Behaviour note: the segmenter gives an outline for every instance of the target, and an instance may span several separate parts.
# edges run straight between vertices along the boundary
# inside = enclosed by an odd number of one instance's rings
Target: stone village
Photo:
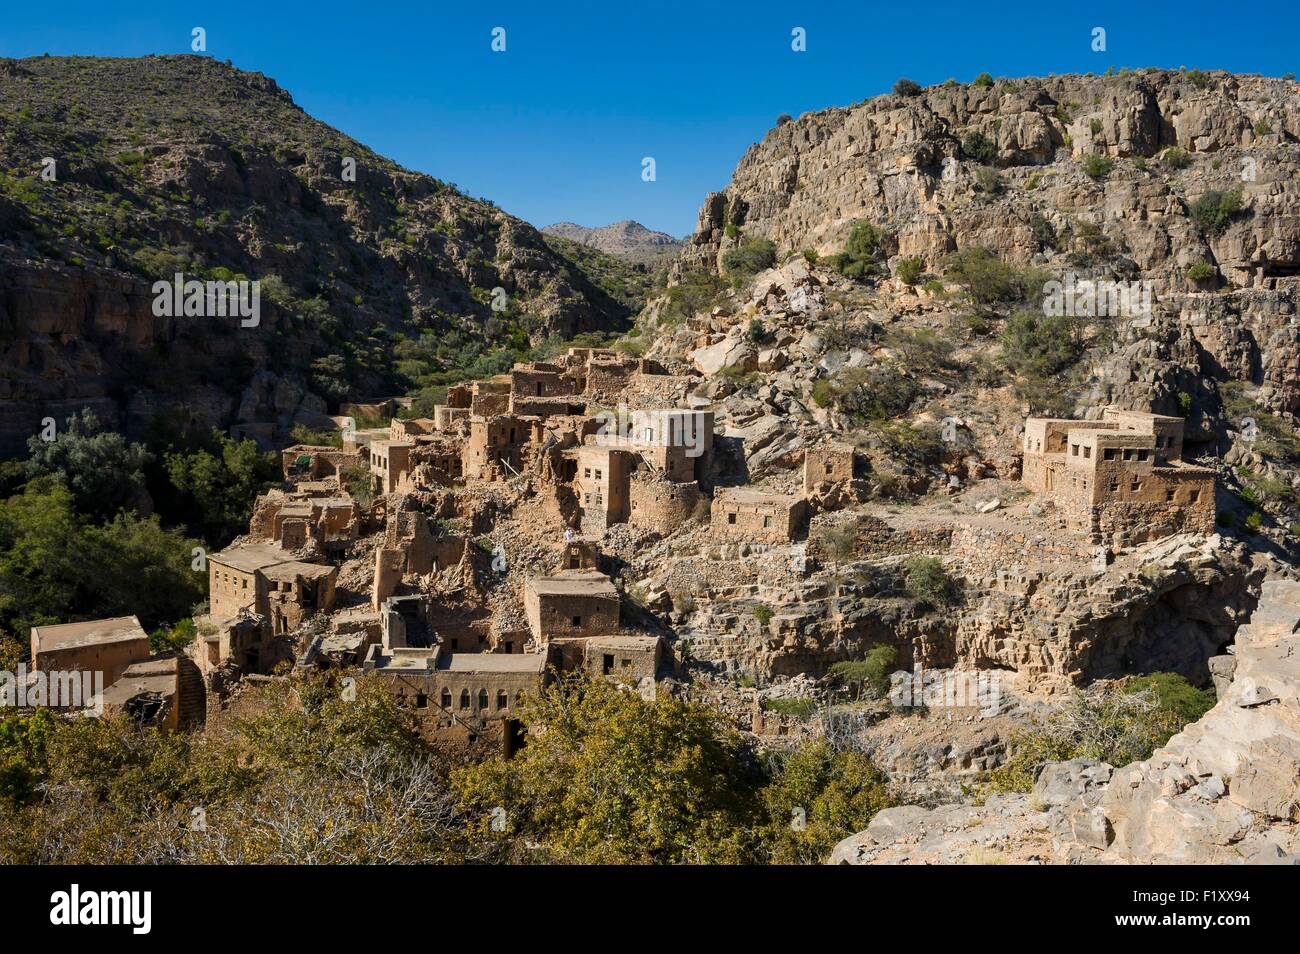
[[[452,386],[431,419],[393,419],[387,429],[344,429],[342,446],[295,445],[282,450],[284,483],[257,499],[247,534],[208,558],[209,607],[187,652],[151,656],[148,638],[135,617],[34,627],[30,636],[34,670],[103,670],[103,709],[172,729],[196,726],[242,680],[267,679],[282,665],[348,668],[374,675],[416,714],[432,739],[491,742],[508,754],[522,742],[519,703],[555,675],[580,670],[648,694],[683,663],[670,632],[635,623],[618,560],[602,544],[619,527],[668,536],[691,521],[706,525],[708,537],[736,554],[802,548],[811,516],[862,500],[861,461],[852,446],[830,441],[802,450],[802,490],[746,484],[736,439],[715,431],[715,415],[703,399],[686,396],[697,377],[613,350],[573,348],[555,361],[523,364],[495,378]],[[1075,549],[1120,549],[1174,534],[1214,531],[1214,472],[1182,461],[1183,419],[1108,408],[1096,422],[1029,418],[1024,427],[1020,480],[1059,514]],[[602,409],[615,402],[631,408],[616,415]]]

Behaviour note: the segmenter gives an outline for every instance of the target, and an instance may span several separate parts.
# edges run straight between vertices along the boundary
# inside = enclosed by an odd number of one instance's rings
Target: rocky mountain
[[[504,343],[517,350],[550,336],[619,329],[630,309],[592,282],[582,267],[557,253],[532,226],[429,176],[410,172],[306,114],[273,80],[198,56],[153,56],[137,59],[43,57],[0,62],[0,401],[0,454],[18,453],[44,417],[87,405],[136,434],[162,413],[202,428],[242,421],[314,420],[341,399],[409,389],[419,376],[453,369]],[[262,313],[256,328],[229,321],[154,316],[152,284],[180,273],[195,280],[260,280]]]
[[[962,422],[979,458],[1015,454],[1017,420],[1030,412],[1090,418],[1108,404],[1187,417],[1189,452],[1223,464],[1229,480],[1241,479],[1248,499],[1284,529],[1296,519],[1288,502],[1300,486],[1295,428],[1300,402],[1300,329],[1295,320],[1300,268],[1300,88],[1293,81],[1237,74],[1153,71],[1090,77],[1070,76],[933,87],[913,96],[895,94],[781,123],[743,156],[728,188],[705,199],[697,230],[671,268],[669,293],[651,303],[641,319],[657,340],[651,354],[683,358],[719,378],[714,390],[755,418],[806,414],[822,428],[881,433],[881,415],[919,427],[949,417]],[[1041,318],[1053,294],[1066,298],[1054,343]],[[1147,294],[1149,307],[1094,295]],[[894,464],[910,480],[921,471],[896,454]],[[842,382],[845,365],[875,393]],[[762,268],[787,263],[772,279]]]
[[[630,220],[624,220],[600,227],[584,227],[571,222],[560,222],[542,228],[544,234],[559,236],[588,245],[610,254],[621,254],[641,249],[652,248],[674,247],[680,244],[676,239],[664,232],[650,230],[640,223]]]
[[[1296,856],[1295,741],[1284,665],[1263,674],[1246,647],[1258,641],[1278,657],[1275,598],[1294,600],[1300,511],[1300,327],[1295,319],[1300,269],[1300,87],[1292,80],[1213,72],[1147,71],[949,84],[784,120],[743,156],[727,189],[705,198],[696,232],[670,267],[669,286],[638,319],[656,360],[688,363],[708,379],[687,398],[716,412],[726,442],[735,437],[747,479],[783,493],[799,493],[795,471],[806,450],[830,439],[852,444],[868,463],[849,500],[812,501],[807,572],[791,574],[784,551],[715,555],[687,536],[626,557],[643,571],[649,606],[691,608],[672,616],[694,659],[725,676],[753,676],[759,698],[823,700],[832,666],[890,645],[902,667],[997,673],[1027,699],[1020,723],[1081,687],[1171,670],[1202,686],[1236,652],[1238,681],[1221,681],[1219,707],[1148,760],[1128,766],[1047,764],[1032,793],[966,798],[1015,747],[1016,731],[991,722],[953,729],[957,715],[885,719],[861,742],[921,804],[888,810],[835,854],[852,862],[1285,859]],[[1026,416],[1098,419],[1106,406],[1185,417],[1186,459],[1216,472],[1216,533],[1120,547],[1099,566],[1086,539],[1072,542],[1052,504],[1017,485]],[[941,613],[907,598],[906,569],[918,556],[940,560],[962,589],[954,608]],[[909,744],[907,734],[942,719],[945,726]],[[1241,702],[1250,685],[1266,685],[1267,700]],[[1247,768],[1256,759],[1279,763],[1279,773]]]
[[[1102,226],[1125,266],[1162,281],[1162,289],[1189,288],[1177,272],[1207,259],[1232,286],[1267,287],[1300,271],[1300,236],[1294,219],[1296,144],[1300,132],[1295,81],[1237,74],[1149,70],[1105,76],[1062,76],[931,87],[914,96],[891,94],[849,107],[814,112],[776,126],[740,160],[728,189],[707,197],[680,267],[721,267],[722,256],[745,236],[765,236],[784,250],[830,252],[842,247],[850,223],[864,218],[889,228],[885,251],[891,259],[916,256],[930,269],[956,249],[981,244],[1007,260],[1029,262],[1074,241],[1084,223]],[[1230,227],[1209,232],[1189,215],[1192,203],[1209,190],[1243,188],[1247,209]],[[1042,215],[1056,240],[1035,220]]]
[[[571,222],[560,222],[542,228],[544,234],[570,240],[627,260],[650,264],[661,262],[677,253],[682,246],[682,242],[663,232],[651,230],[633,220],[624,220],[607,225],[593,228],[581,226]]]

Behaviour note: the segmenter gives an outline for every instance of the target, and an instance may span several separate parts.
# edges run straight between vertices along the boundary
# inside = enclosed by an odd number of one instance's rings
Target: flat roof
[[[326,575],[337,570],[335,566],[300,562],[277,543],[261,543],[233,546],[209,557],[212,562],[248,573],[261,571],[270,579],[284,580],[300,576],[311,578]]]
[[[31,632],[37,652],[142,639],[148,639],[148,635],[141,626],[135,615],[125,617],[32,627]]]
[[[292,561],[266,568],[263,572],[268,579],[283,580],[300,577],[314,578],[329,575],[336,570],[334,566]]]
[[[441,658],[438,668],[451,672],[515,673],[542,673],[546,664],[546,655],[541,653],[456,653]]]
[[[721,488],[715,492],[715,499],[727,502],[747,504],[766,504],[792,506],[802,498],[796,495],[771,492],[753,488],[741,487]]]
[[[617,597],[617,589],[609,578],[598,571],[570,571],[548,577],[532,577],[527,580],[527,585],[540,595],[584,595],[596,597]]]
[[[282,563],[290,562],[294,559],[277,544],[259,543],[232,546],[209,557],[210,561],[245,572],[252,572]]]
[[[585,641],[592,645],[615,648],[643,649],[648,648],[659,642],[660,638],[656,636],[623,635],[618,635],[589,637],[585,640],[574,640],[578,641]]]
[[[441,649],[437,646],[427,647],[397,647],[385,652],[381,646],[372,646],[369,661],[373,662],[375,671],[404,672],[430,672],[437,664]]]

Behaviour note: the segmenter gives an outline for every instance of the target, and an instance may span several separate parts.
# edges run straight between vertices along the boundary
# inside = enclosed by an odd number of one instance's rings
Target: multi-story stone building
[[[385,440],[372,442],[368,449],[368,460],[371,473],[375,476],[379,485],[379,493],[390,494],[396,491],[401,480],[411,469],[411,455],[416,445],[410,441]]]
[[[276,635],[295,631],[312,613],[329,611],[333,608],[338,567],[300,562],[277,544],[242,544],[208,557],[210,619],[216,626],[252,613],[261,619],[260,643],[243,649],[247,667],[255,671],[267,662],[267,642]]]
[[[577,466],[574,487],[579,509],[580,523],[583,533],[601,534],[609,525],[626,522],[629,510],[629,473],[633,463],[632,454],[626,450],[586,443],[576,449]]]
[[[1023,439],[1022,482],[1036,492],[1050,498],[1062,512],[1070,529],[1088,535],[1096,543],[1124,546],[1180,532],[1212,533],[1215,519],[1214,471],[1182,461],[1184,422],[1182,418],[1107,408],[1099,421],[1028,418]]]

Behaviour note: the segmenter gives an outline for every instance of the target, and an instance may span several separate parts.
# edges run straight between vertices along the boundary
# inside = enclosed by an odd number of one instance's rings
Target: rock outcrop
[[[1099,799],[1075,802],[1066,810],[1067,834],[1062,837],[1064,851],[1074,849],[1073,859],[1131,863],[1300,863],[1300,583],[1287,580],[1265,581],[1258,609],[1235,636],[1236,671],[1231,685],[1211,711],[1173,738],[1147,760],[1117,769]]]
[[[829,861],[848,864],[990,862],[1157,864],[1300,864],[1300,582],[1275,578],[1264,582],[1258,608],[1235,635],[1235,677],[1212,709],[1145,760],[1116,769],[1104,763],[1082,759],[1044,765],[1030,794],[993,794],[982,805],[952,804],[931,808],[911,805],[887,809],[876,815],[867,829],[840,842]]]

